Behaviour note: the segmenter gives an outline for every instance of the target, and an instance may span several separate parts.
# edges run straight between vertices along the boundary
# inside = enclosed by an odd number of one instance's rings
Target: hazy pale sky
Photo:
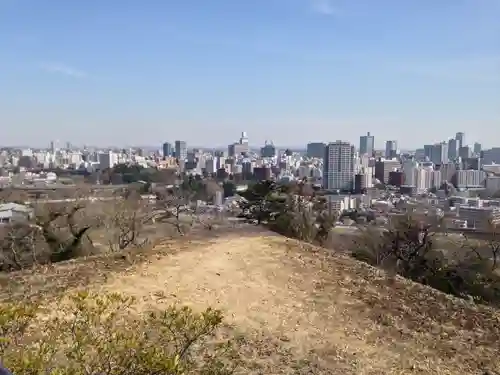
[[[359,136],[370,130],[380,147],[386,139],[397,139],[401,147],[409,148],[448,138],[458,131],[465,131],[468,144],[478,140],[487,146],[500,145],[500,0],[0,0],[0,144],[47,145],[52,138],[79,144],[109,145],[156,144],[181,138],[194,146],[224,145],[239,138],[240,132],[246,130],[252,144],[258,145],[268,139],[280,145],[299,146],[311,141],[359,140]]]

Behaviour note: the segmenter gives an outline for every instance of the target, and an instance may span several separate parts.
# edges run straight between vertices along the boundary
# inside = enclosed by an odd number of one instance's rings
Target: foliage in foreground
[[[191,309],[172,307],[162,310],[152,310],[138,317],[132,310],[132,299],[115,294],[99,295],[83,292],[59,302],[55,315],[53,311],[44,311],[33,304],[0,304],[0,363],[17,375],[66,375],[95,374],[118,375],[132,374],[137,375],[166,374],[170,375],[191,374],[224,375],[233,373],[240,360],[231,341],[216,342],[215,337],[224,319],[220,311],[209,309],[195,314]]]

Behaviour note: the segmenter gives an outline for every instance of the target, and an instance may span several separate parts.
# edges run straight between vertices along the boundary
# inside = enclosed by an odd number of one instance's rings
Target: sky
[[[128,0],[0,0],[0,145],[48,146],[50,140],[103,146],[155,145],[180,139],[197,146],[220,146],[236,141],[242,131],[247,131],[250,143],[257,146],[269,140],[278,145],[302,146],[311,141],[347,140],[358,144],[360,135],[371,131],[379,148],[388,139],[397,139],[401,148],[412,148],[447,139],[459,131],[465,132],[467,144],[479,141],[488,148],[500,144],[500,0]]]

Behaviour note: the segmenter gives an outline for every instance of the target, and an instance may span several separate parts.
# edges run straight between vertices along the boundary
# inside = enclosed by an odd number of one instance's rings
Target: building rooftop
[[[7,203],[3,204],[0,204],[0,212],[9,211],[29,212],[31,212],[31,208],[28,207],[24,205],[15,203]]]

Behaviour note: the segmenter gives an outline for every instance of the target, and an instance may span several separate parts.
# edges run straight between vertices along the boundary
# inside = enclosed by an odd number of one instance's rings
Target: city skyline
[[[378,140],[373,133],[368,132],[365,134],[360,134],[358,141],[353,141],[345,139],[340,139],[328,141],[316,140],[310,140],[301,145],[287,145],[267,139],[262,144],[254,143],[249,139],[247,139],[250,149],[259,149],[267,144],[271,144],[280,149],[295,149],[306,150],[310,144],[320,143],[326,145],[340,141],[350,143],[354,145],[356,150],[362,154],[366,153],[371,154],[371,152],[365,152],[362,145],[366,140],[367,136],[373,139],[375,145],[370,149],[373,151],[387,151],[388,142],[391,146],[391,150],[394,146],[396,151],[409,151],[422,150],[427,146],[438,145],[444,143],[448,143],[452,141],[457,142],[456,138],[460,133],[465,140],[464,146],[468,146],[472,151],[477,145],[484,149],[484,145],[476,140],[467,141],[467,135],[463,132],[457,132],[455,136],[451,136],[442,140],[427,142],[417,147],[411,148],[399,147],[399,141],[394,139],[382,140]],[[165,144],[169,144],[174,150],[177,142],[185,143],[185,147],[189,149],[215,149],[213,150],[227,149],[228,146],[238,142],[237,138],[226,145],[221,144],[209,145],[192,144],[185,140],[180,139],[170,140],[162,140],[159,144],[132,144],[120,145],[76,144],[70,141],[52,140],[46,145],[32,145],[24,144],[12,145],[0,144],[0,148],[21,148],[44,149],[65,149],[72,148],[79,149],[87,147],[94,148],[112,148],[116,149],[141,148],[159,150],[163,148]],[[240,132],[247,137],[247,131]]]
[[[397,140],[399,147],[409,149],[446,139],[461,129],[469,139],[491,148],[500,137],[500,52],[499,35],[500,1],[480,0],[402,2],[394,0],[371,1],[323,0],[257,0],[250,2],[223,0],[208,3],[192,0],[148,3],[91,0],[86,2],[7,0],[0,3],[0,47],[3,52],[0,64],[0,124],[4,130],[1,143],[46,145],[55,137],[77,144],[155,144],[180,139],[194,145],[228,144],[235,141],[242,130],[247,130],[254,145],[263,145],[266,139],[292,147],[303,146],[306,142],[345,140],[356,144],[360,135],[372,132],[377,148],[383,148],[385,140]]]

